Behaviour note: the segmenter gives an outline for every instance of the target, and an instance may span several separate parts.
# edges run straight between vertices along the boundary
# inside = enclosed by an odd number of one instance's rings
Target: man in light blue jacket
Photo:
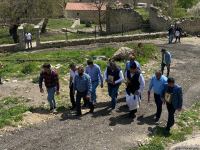
[[[156,113],[155,117],[155,122],[158,122],[161,116],[162,110],[162,103],[163,105],[162,97],[162,93],[164,89],[164,87],[167,82],[167,77],[163,76],[160,70],[157,70],[155,73],[155,75],[153,75],[150,81],[148,93],[148,101],[150,101],[150,93],[153,88],[154,93],[154,97],[156,105],[157,110]]]
[[[168,78],[168,84],[166,84],[164,89],[163,92],[162,96],[166,103],[168,112],[168,119],[165,131],[165,135],[166,134],[168,135],[170,132],[171,127],[173,126],[175,121],[174,120],[174,115],[176,110],[181,111],[182,109],[183,100],[182,89],[179,85],[175,84],[175,80],[172,78]]]
[[[171,59],[171,55],[170,52],[169,52],[164,49],[161,50],[162,54],[162,55],[161,70],[163,75],[165,66],[167,67],[167,78],[169,76],[170,70]]]

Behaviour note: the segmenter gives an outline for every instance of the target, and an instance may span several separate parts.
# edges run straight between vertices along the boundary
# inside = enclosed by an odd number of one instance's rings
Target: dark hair
[[[74,63],[71,63],[69,66],[69,68],[72,68],[76,66]]]
[[[169,83],[175,83],[175,79],[171,77],[169,77],[167,81]]]
[[[46,63],[42,65],[42,68],[45,68],[50,69],[51,67],[51,65],[47,63]]]
[[[162,50],[161,48],[161,52],[165,52],[167,50],[163,48]]]
[[[130,63],[130,68],[132,69],[136,69],[137,68],[137,64],[134,62],[136,61]]]
[[[90,65],[94,64],[93,63],[93,61],[94,60],[91,59],[87,60],[87,64]]]

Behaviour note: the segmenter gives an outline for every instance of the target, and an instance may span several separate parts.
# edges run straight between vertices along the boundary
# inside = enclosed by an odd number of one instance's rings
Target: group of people
[[[172,44],[175,37],[175,43],[179,42],[180,44],[181,40],[182,32],[182,28],[180,27],[176,24],[177,25],[171,25],[169,29],[168,30],[169,44]]]
[[[82,65],[77,66],[74,64],[70,64],[70,81],[69,85],[70,91],[70,98],[72,106],[70,110],[76,110],[76,116],[82,116],[81,108],[86,107],[90,109],[89,113],[93,113],[97,100],[96,90],[99,85],[102,89],[104,86],[104,81],[107,83],[108,91],[111,101],[110,108],[114,110],[116,107],[117,99],[120,85],[124,82],[126,85],[125,93],[126,91],[126,101],[130,112],[129,115],[130,118],[136,118],[135,114],[140,106],[143,91],[145,86],[145,81],[141,69],[139,62],[135,60],[135,55],[131,54],[129,58],[130,59],[126,64],[125,72],[118,66],[114,60],[110,59],[105,70],[104,75],[102,74],[100,66],[94,63],[93,60],[88,60],[86,68]],[[176,84],[174,78],[168,77],[170,72],[171,56],[170,52],[169,52],[162,48],[162,58],[161,69],[157,70],[151,79],[148,92],[148,102],[150,99],[150,93],[153,88],[155,101],[157,107],[157,111],[155,115],[155,122],[159,121],[161,115],[163,103],[166,103],[168,111],[168,120],[166,128],[166,133],[169,133],[170,129],[174,123],[174,114],[176,110],[181,110],[182,106],[182,90],[180,86]],[[55,112],[56,106],[56,102],[54,97],[55,93],[58,94],[60,89],[59,78],[57,72],[52,69],[50,64],[44,64],[41,71],[39,81],[40,92],[44,92],[42,85],[44,80],[47,89],[48,95],[48,99],[50,106],[50,110]],[[167,77],[163,75],[165,66],[167,66]],[[83,104],[81,107],[81,99],[83,99]]]

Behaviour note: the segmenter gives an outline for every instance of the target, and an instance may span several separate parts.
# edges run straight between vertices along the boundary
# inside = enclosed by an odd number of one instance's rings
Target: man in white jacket
[[[143,92],[145,84],[145,81],[143,76],[137,68],[137,65],[134,61],[130,66],[130,71],[127,71],[126,76],[127,82],[127,86],[126,91],[127,95],[126,97],[127,105],[129,106],[130,114],[129,113],[130,118],[134,118],[136,117],[135,114],[136,113],[138,108],[139,108],[140,99],[141,97],[141,93]]]

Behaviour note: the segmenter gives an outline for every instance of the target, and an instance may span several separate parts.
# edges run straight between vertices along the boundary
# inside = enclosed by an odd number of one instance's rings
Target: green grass
[[[188,18],[192,16],[187,12],[187,10],[183,8],[177,8],[179,7],[175,8],[174,9],[172,16],[174,18]]]
[[[174,129],[170,132],[173,133],[169,136],[164,136],[163,131],[164,133],[164,128],[162,127],[156,127],[155,132],[151,135],[151,139],[148,144],[142,146],[137,149],[140,150],[164,150],[167,145],[174,143],[181,142],[185,140],[186,140],[186,136],[190,134],[195,130],[199,130],[200,128],[200,102],[197,102],[197,103],[190,108],[190,109],[183,112],[178,116],[177,123],[177,129]]]
[[[0,107],[1,105],[0,114],[0,128],[3,128],[4,126],[11,125],[15,125],[15,123],[21,121],[23,118],[23,112],[24,114],[27,110],[28,112],[28,106],[27,108],[19,98],[7,97],[1,100],[0,101]]]
[[[8,27],[0,27],[0,45],[3,44],[13,44],[14,43],[12,38],[9,34],[9,30]]]
[[[135,12],[136,10],[143,18],[143,20],[149,20],[149,11],[145,8],[135,8]]]
[[[72,20],[64,19],[49,19],[48,23],[47,28],[53,29],[57,29],[68,28],[72,26],[73,22]]]
[[[52,64],[54,67],[56,64],[60,64],[63,66],[56,71],[58,71],[60,75],[66,75],[68,72],[68,67],[70,63],[82,64],[86,64],[86,59],[92,58],[95,56],[105,56],[110,59],[117,50],[117,48],[109,47],[104,47],[99,49],[91,50],[70,50],[60,49],[56,51],[47,51],[31,53],[26,53],[22,52],[14,53],[0,54],[1,60],[0,58],[0,62],[2,60],[4,67],[3,69],[0,69],[0,73],[4,78],[11,77],[26,77],[27,75],[31,75],[35,76],[33,82],[37,83],[37,79],[36,76],[39,72],[40,71],[40,67],[43,63],[48,62]],[[149,59],[154,58],[154,56],[157,52],[157,47],[151,44],[145,44],[142,49],[137,48],[137,44],[127,44],[128,47],[136,49],[137,59],[141,64],[143,64],[147,63]],[[96,63],[100,65],[102,68],[103,71],[106,67],[107,61],[104,61],[100,60],[102,61],[96,61]],[[122,68],[123,70],[124,66],[124,62],[126,61],[125,59],[123,62],[119,62],[119,64]],[[4,60],[10,60],[8,61],[3,61]],[[23,61],[26,60],[28,61]]]

